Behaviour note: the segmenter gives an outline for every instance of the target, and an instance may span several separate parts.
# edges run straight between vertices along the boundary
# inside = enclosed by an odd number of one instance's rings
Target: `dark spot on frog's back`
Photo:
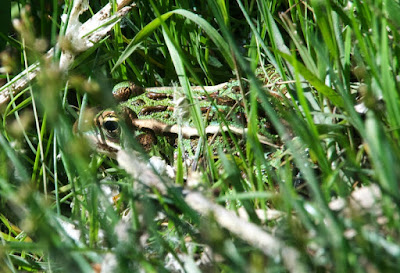
[[[215,100],[215,103],[219,105],[228,106],[233,106],[236,102],[237,101],[227,96],[221,96],[220,97],[219,92],[214,92],[212,93],[211,93],[207,96],[200,96],[199,99],[202,100],[209,100],[209,98]]]
[[[155,112],[160,112],[164,111],[168,109],[168,106],[160,105],[156,105],[158,106],[151,106],[143,107],[139,113],[141,115],[148,115]]]
[[[221,97],[217,97],[216,99],[216,103],[219,105],[231,106],[235,105],[236,101],[233,99],[229,97],[225,96]]]
[[[231,89],[233,92],[238,93],[240,92],[240,87],[238,86],[233,86]]]
[[[173,97],[172,95],[165,93],[149,92],[147,92],[146,95],[149,99],[156,100],[172,99]]]
[[[112,93],[115,99],[120,102],[121,101],[125,101],[132,97],[135,97],[140,95],[144,93],[146,89],[131,82],[129,83],[122,83],[115,86]]]

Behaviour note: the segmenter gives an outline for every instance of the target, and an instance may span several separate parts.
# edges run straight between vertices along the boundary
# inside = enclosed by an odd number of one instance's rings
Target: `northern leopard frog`
[[[129,82],[123,82],[114,86],[113,93],[114,97],[118,102],[118,110],[106,110],[99,113],[95,118],[95,133],[91,132],[92,137],[94,137],[98,149],[112,156],[122,143],[120,120],[123,119],[131,130],[130,131],[146,151],[165,155],[169,154],[170,160],[176,148],[176,140],[179,133],[181,133],[186,152],[193,153],[198,142],[199,134],[190,117],[178,123],[177,111],[186,112],[185,107],[191,107],[180,87],[165,87],[143,88]],[[244,113],[242,97],[246,90],[241,91],[237,80],[233,80],[215,86],[191,87],[193,98],[200,108],[205,126],[205,132],[208,137],[208,141],[215,151],[219,148],[224,148],[234,145],[228,134],[235,135],[239,146],[244,146],[244,139],[247,133],[246,122],[247,118]],[[264,114],[260,117],[258,121],[258,132],[257,137],[261,144],[278,147],[277,137],[269,132],[269,124]],[[276,88],[268,91],[274,95],[282,92]],[[263,81],[271,84],[271,74],[268,80]],[[221,137],[222,133],[229,137]]]

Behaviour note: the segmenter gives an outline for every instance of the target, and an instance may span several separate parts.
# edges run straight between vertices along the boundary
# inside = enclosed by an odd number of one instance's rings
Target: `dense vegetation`
[[[400,55],[400,5],[397,0],[359,1],[312,0],[308,1],[227,1],[219,0],[197,1],[138,1],[128,14],[96,43],[83,51],[70,35],[71,25],[88,20],[109,2],[102,0],[90,2],[90,8],[81,15],[74,14],[72,1],[21,0],[2,3],[0,23],[1,71],[0,104],[0,272],[11,272],[169,272],[398,272],[400,265],[400,223],[399,219],[400,139],[399,67]],[[167,182],[167,191],[160,186],[138,187],[143,181],[132,175],[125,163],[93,150],[81,136],[73,133],[74,123],[89,106],[103,108],[116,107],[111,95],[112,86],[121,81],[130,80],[143,87],[178,85],[215,85],[238,78],[249,92],[244,98],[249,136],[232,149],[220,150],[215,156],[205,142],[199,172],[188,174],[180,152],[175,157],[176,178]],[[257,123],[261,114],[267,116],[272,135],[278,136],[277,146],[263,146],[257,140]],[[265,88],[258,78],[271,65],[279,76]],[[21,73],[38,75],[7,100],[3,100],[19,83]],[[221,219],[227,210],[237,213],[246,211],[248,218],[227,218],[228,224]],[[197,197],[206,205],[220,204],[214,211],[198,208],[191,197]],[[61,52],[72,54],[72,61],[60,69]],[[135,154],[128,157],[140,165],[149,156]],[[200,130],[204,124],[192,109],[194,123]],[[113,12],[117,12],[117,4],[110,0]],[[250,238],[260,234],[259,241]]]

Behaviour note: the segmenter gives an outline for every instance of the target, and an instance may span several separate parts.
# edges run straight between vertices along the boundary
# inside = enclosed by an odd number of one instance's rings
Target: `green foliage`
[[[42,56],[58,42],[57,37],[64,35],[68,21],[60,21],[60,14],[71,15],[72,1],[11,1],[11,7],[3,8],[17,22],[10,36],[0,32],[7,49],[1,55],[1,95],[5,93],[24,76],[40,68],[38,78],[0,107],[0,272],[31,272],[91,272],[105,260],[114,260],[119,272],[171,272],[173,267],[184,266],[186,272],[278,272],[293,271],[284,258],[267,256],[264,249],[220,225],[217,215],[200,216],[186,201],[187,181],[197,180],[196,189],[215,202],[235,212],[246,212],[250,222],[300,253],[300,270],[323,272],[397,272],[400,264],[399,203],[400,160],[399,39],[398,1],[225,1],[137,1],[136,6],[106,37],[89,50],[78,55],[67,74],[57,68],[61,50],[69,46],[61,40],[49,60]],[[87,111],[90,120],[91,106],[106,108],[117,106],[111,99],[112,85],[127,79],[142,87],[163,86],[179,83],[190,103],[191,118],[201,136],[196,156],[201,173],[190,173],[191,166],[186,166],[184,148],[181,144],[175,160],[177,187],[168,188],[165,194],[156,188],[141,187],[119,166],[116,160],[95,152],[82,137],[73,130],[75,121],[84,126]],[[212,85],[225,82],[236,77],[240,86],[249,85],[249,93],[242,96],[248,131],[246,139],[237,138],[228,132],[220,137],[234,148],[214,151],[203,132],[207,124],[196,102],[189,85]],[[268,119],[272,134],[277,134],[282,145],[277,148],[261,145],[257,137],[261,115]],[[97,1],[80,17],[82,21],[89,19],[109,1]],[[267,64],[273,67],[280,80],[260,82],[260,74],[268,75]],[[217,258],[205,268],[199,267],[194,258],[206,254]],[[141,149],[134,140],[128,140],[126,146]],[[227,124],[224,115],[217,115],[219,124]],[[12,21],[1,17],[4,26]],[[126,214],[130,215],[129,221],[121,220]]]

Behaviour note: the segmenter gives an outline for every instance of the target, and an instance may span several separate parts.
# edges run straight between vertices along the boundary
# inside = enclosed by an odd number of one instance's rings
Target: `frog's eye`
[[[118,119],[115,117],[106,117],[103,122],[102,125],[104,131],[107,137],[113,140],[115,140],[119,139],[120,133],[120,127]]]

